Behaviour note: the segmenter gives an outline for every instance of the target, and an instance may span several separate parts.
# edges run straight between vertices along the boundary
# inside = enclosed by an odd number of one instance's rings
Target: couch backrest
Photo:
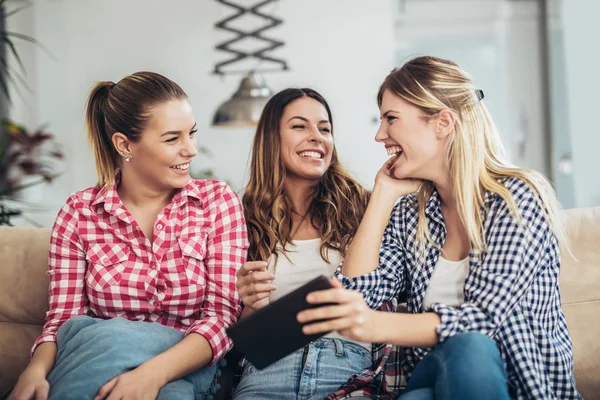
[[[30,350],[41,329],[48,306],[47,299],[48,279],[46,275],[50,230],[41,228],[18,228],[0,227],[0,398],[2,398],[14,384],[19,375],[28,363]]]
[[[561,252],[561,274],[560,278],[562,307],[566,317],[574,348],[575,362],[575,372],[578,388],[585,399],[600,399],[600,207],[593,208],[574,209],[562,211],[561,217],[566,226],[573,254],[577,261],[563,248]]]
[[[47,258],[50,230],[41,228],[14,228],[0,227],[0,399],[7,391],[27,364],[30,347],[41,330],[47,307]],[[576,261],[563,248],[560,283],[563,306],[574,347],[577,386],[586,400],[600,399],[600,316],[600,207],[562,211],[561,216],[566,225]]]

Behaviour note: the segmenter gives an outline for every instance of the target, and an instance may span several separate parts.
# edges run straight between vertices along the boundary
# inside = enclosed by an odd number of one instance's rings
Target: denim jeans
[[[503,400],[510,399],[508,388],[505,366],[495,343],[491,338],[479,333],[470,332],[459,334],[434,347],[432,351],[418,363],[408,383],[406,390],[398,399],[403,400],[452,400],[456,399],[465,400]]]
[[[339,339],[321,338],[263,369],[259,370],[249,363],[244,364],[241,379],[233,395],[233,399],[248,400],[303,400],[322,399],[339,388],[343,384],[353,375],[370,366],[372,362],[372,354],[365,348],[355,343]]]
[[[148,323],[116,318],[106,320],[77,315],[62,325],[57,334],[57,358],[54,367],[47,378],[50,385],[49,400],[93,399],[101,387],[111,379],[138,366],[149,359],[165,351],[183,339],[184,333],[157,323]],[[214,365],[197,370],[182,378],[169,383],[160,390],[157,400],[192,400],[209,399],[218,388],[215,378],[218,366]]]

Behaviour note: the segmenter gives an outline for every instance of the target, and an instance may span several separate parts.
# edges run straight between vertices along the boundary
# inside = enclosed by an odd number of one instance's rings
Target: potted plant
[[[33,132],[29,132],[22,126],[8,120],[2,122],[2,129],[9,142],[0,148],[0,164],[6,172],[8,187],[4,191],[0,192],[0,196],[14,198],[35,203],[40,203],[44,186],[58,176],[58,170],[64,157],[63,153],[54,139],[54,135],[46,131],[45,127],[41,127]]]

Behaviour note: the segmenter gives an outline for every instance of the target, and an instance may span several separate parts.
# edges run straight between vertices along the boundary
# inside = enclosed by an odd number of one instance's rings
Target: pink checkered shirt
[[[213,350],[212,364],[216,362],[233,346],[224,330],[237,320],[241,311],[240,301],[235,285],[235,272],[245,261],[248,244],[244,214],[238,197],[228,185],[218,181],[192,180],[186,187],[178,191],[166,208],[160,213],[154,225],[154,242],[150,243],[121,201],[114,186],[87,189],[73,194],[59,212],[52,231],[49,254],[49,310],[43,330],[34,347],[44,342],[55,342],[58,329],[69,318],[79,315],[89,315],[105,319],[118,317],[147,322],[157,322],[184,332],[200,334],[207,339]]]

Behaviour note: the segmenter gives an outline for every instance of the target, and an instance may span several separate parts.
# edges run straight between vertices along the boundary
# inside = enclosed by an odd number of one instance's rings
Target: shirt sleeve
[[[41,334],[36,341],[31,351],[31,357],[39,344],[46,342],[56,342],[56,334],[61,325],[73,316],[86,314],[88,309],[85,288],[85,275],[87,263],[84,250],[79,238],[78,229],[78,222],[79,214],[75,206],[75,202],[71,197],[59,212],[52,228],[48,258],[49,266],[48,272],[49,278],[49,310],[46,315],[45,323]]]
[[[380,248],[378,268],[373,271],[364,275],[352,278],[344,276],[339,266],[334,276],[339,279],[347,289],[355,290],[361,292],[367,304],[373,309],[377,309],[383,304],[393,298],[396,298],[404,294],[406,285],[405,274],[405,251],[403,241],[398,233],[397,227],[401,222],[402,202],[399,202],[394,209],[383,236]]]
[[[546,262],[550,246],[558,246],[555,236],[552,232],[545,213],[533,192],[528,188],[515,199],[522,220],[517,219],[510,211],[506,203],[502,202],[487,232],[487,250],[479,267],[472,270],[467,278],[468,285],[465,294],[465,301],[460,307],[452,307],[439,303],[433,303],[430,308],[440,316],[441,322],[437,328],[440,343],[461,332],[477,331],[493,337],[506,318],[514,312],[533,283],[546,267],[558,266],[558,262]],[[546,286],[547,293],[537,293],[538,301],[546,301],[555,288]]]
[[[241,302],[236,289],[236,271],[246,260],[247,250],[249,246],[247,236],[246,225],[241,203],[237,195],[228,185],[224,185],[220,198],[215,199],[218,203],[215,221],[208,234],[207,241],[207,255],[205,263],[208,273],[206,294],[202,307],[200,318],[191,325],[186,334],[197,333],[206,338],[212,348],[213,356],[211,364],[217,363],[231,348],[232,343],[225,330],[229,326],[236,322],[241,312]]]

